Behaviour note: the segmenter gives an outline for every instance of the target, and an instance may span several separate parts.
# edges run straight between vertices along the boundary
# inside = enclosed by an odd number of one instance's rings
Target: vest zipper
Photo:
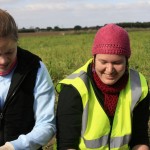
[[[1,111],[0,116],[0,127],[1,129],[1,124],[3,116],[3,113]]]
[[[3,107],[1,112],[0,115],[0,121],[2,121],[5,111],[8,105],[11,101],[11,100],[17,91],[24,80],[29,71],[22,77],[22,79],[19,83],[17,87],[15,88],[13,92],[10,96],[10,98],[9,96],[5,105],[4,103],[4,107]],[[1,125],[1,124],[0,123],[0,125]]]
[[[18,88],[17,88],[9,98],[8,102],[7,102],[5,106],[4,104],[4,107],[1,112],[0,115],[0,126],[1,128],[1,123],[5,112],[6,108],[11,101],[10,101],[15,94]]]
[[[2,111],[0,114],[0,119],[4,118],[3,117]]]
[[[0,116],[0,121],[3,117],[3,113],[1,111]]]

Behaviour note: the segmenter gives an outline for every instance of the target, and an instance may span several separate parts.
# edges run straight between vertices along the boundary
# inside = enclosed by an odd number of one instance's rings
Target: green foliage
[[[39,36],[21,37],[19,41],[19,46],[32,52],[40,56],[47,67],[50,74],[53,80],[54,84],[55,84],[60,80],[71,73],[76,69],[84,64],[91,56],[91,51],[93,36],[93,34],[80,34],[76,35],[59,35],[43,36]]]
[[[147,80],[150,86],[150,69],[149,65],[150,55],[150,32],[149,30],[147,31],[143,31],[129,32],[131,43],[131,51],[132,53],[130,61],[130,67],[131,67],[137,70],[143,74],[144,74],[147,79]]]
[[[46,65],[51,76],[53,80],[54,84],[68,75],[84,64],[91,56],[92,58],[91,51],[92,45],[95,33],[72,34],[68,35],[62,34],[63,35],[58,35],[34,36],[34,32],[32,36],[20,37],[19,44],[22,48],[28,49],[30,51],[40,56]],[[131,67],[143,73],[146,77],[150,85],[150,78],[149,80],[150,74],[149,64],[150,56],[150,31],[148,30],[146,31],[129,31],[129,33],[131,44],[132,54],[130,60],[129,58],[130,66]]]

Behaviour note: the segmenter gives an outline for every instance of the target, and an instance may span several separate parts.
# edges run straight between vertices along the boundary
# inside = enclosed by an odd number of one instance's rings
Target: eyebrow
[[[111,63],[122,62],[124,61],[122,59],[118,59],[120,60],[111,61]],[[109,62],[109,59],[108,61],[104,59],[100,59],[102,58],[98,59],[98,61]]]

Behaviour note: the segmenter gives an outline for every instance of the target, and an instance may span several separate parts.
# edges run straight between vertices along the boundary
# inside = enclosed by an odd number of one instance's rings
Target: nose
[[[7,58],[5,56],[1,55],[0,56],[0,65],[5,65],[7,62]]]
[[[108,63],[106,67],[106,71],[108,74],[112,74],[114,71],[114,69],[113,64],[109,63]]]

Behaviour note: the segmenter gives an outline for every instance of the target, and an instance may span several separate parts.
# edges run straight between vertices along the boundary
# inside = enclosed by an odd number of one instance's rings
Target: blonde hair
[[[18,41],[18,28],[16,24],[14,19],[7,11],[0,9],[0,38],[10,38],[15,41]]]

